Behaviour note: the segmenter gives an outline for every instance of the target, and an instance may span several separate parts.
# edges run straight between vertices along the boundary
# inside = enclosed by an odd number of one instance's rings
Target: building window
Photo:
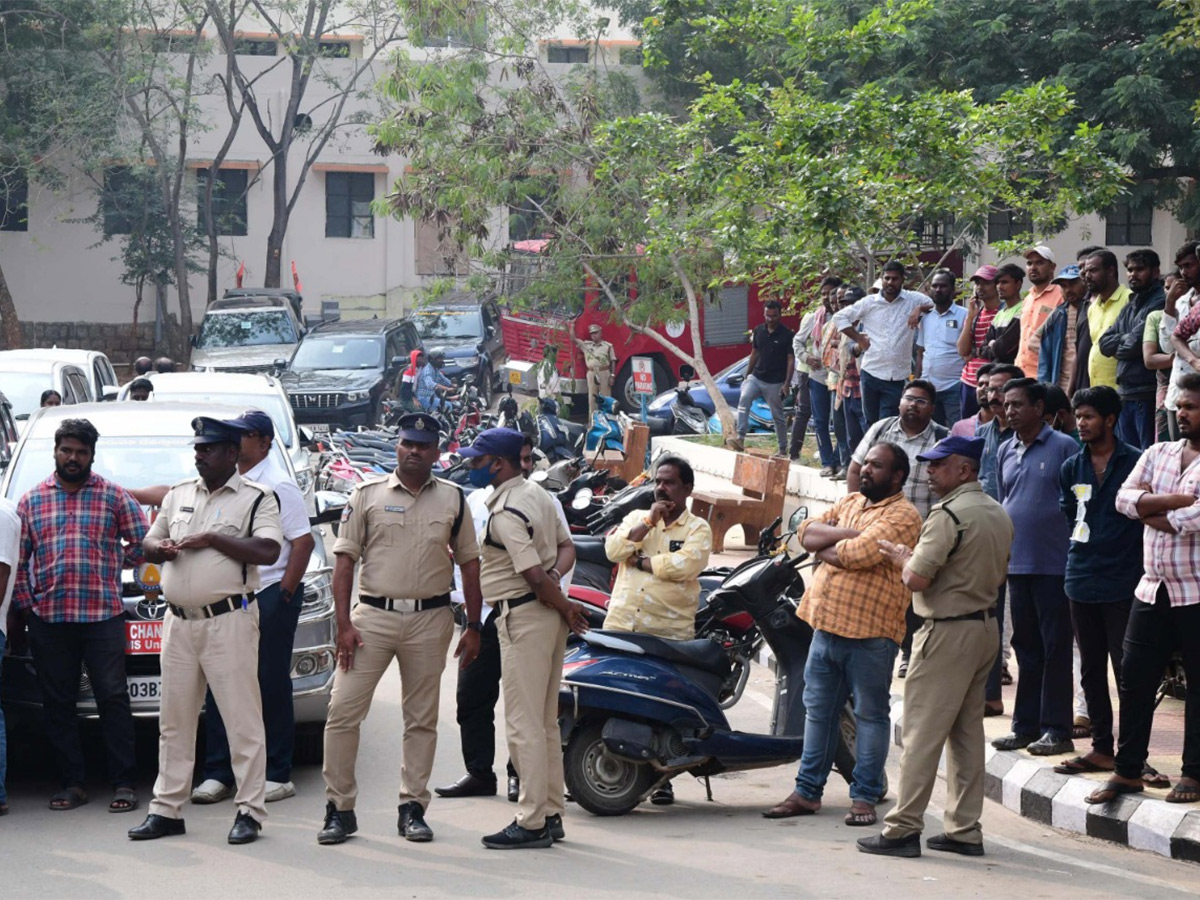
[[[325,176],[326,184],[326,237],[355,238],[374,238],[373,216],[371,206],[374,199],[375,177],[373,173],[337,172],[327,172]]]
[[[189,54],[197,52],[201,48],[203,41],[203,36],[194,32],[184,31],[165,31],[155,33],[148,36],[148,43],[151,51],[157,53],[170,53]]]
[[[1000,208],[991,208],[988,214],[987,235],[989,243],[1005,240],[1011,240],[1021,235],[1032,233],[1032,223],[1028,214]]]
[[[914,223],[914,234],[922,250],[941,250],[948,249],[953,243],[955,235],[955,219],[953,215],[948,215],[943,217],[929,216],[918,217]]]
[[[642,67],[644,59],[641,47],[627,47],[619,49],[619,64],[623,66]]]
[[[329,58],[349,58],[351,49],[349,41],[320,41],[318,44],[318,56]]]
[[[22,172],[14,171],[0,177],[0,231],[21,232],[28,232],[28,181]]]
[[[581,47],[574,47],[558,45],[550,45],[547,49],[547,59],[548,63],[571,64],[587,64],[589,60],[589,48],[585,46]]]
[[[217,234],[233,236],[247,236],[247,206],[248,170],[223,168],[219,170],[212,194],[212,214]],[[204,225],[203,209],[210,169],[202,168],[197,170],[197,181],[198,225],[203,231]]]
[[[141,180],[129,166],[118,166],[106,169],[104,173],[104,182],[101,197],[104,232],[106,236],[131,234],[133,230],[133,223],[137,210],[136,198]]]
[[[1152,242],[1152,230],[1151,226],[1153,210],[1150,206],[1135,206],[1128,203],[1117,203],[1106,212],[1106,232],[1105,243],[1111,246],[1150,246]]]
[[[235,42],[235,54],[243,56],[260,56],[273,57],[278,54],[278,42],[273,39],[259,39],[237,38]]]

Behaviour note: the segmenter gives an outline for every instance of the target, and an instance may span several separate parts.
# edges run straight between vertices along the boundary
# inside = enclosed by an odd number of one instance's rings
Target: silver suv
[[[245,373],[266,373],[272,371],[278,359],[289,359],[305,331],[296,311],[299,304],[292,299],[292,292],[264,289],[261,295],[243,291],[212,302],[205,313],[198,332],[192,339],[191,370]]]

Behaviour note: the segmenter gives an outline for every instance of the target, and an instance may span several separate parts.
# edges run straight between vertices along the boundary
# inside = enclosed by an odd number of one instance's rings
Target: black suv
[[[501,332],[500,313],[494,299],[466,292],[454,292],[415,311],[414,319],[427,351],[442,350],[445,355],[444,375],[457,382],[463,375],[472,374],[486,408],[490,405],[494,385],[507,359]]]
[[[406,365],[411,351],[423,345],[411,319],[386,320],[374,318],[328,322],[314,328],[303,338],[279,379],[288,393],[297,422],[316,432],[332,428],[350,429],[360,426],[373,426],[379,422],[380,400],[397,376],[397,357]]]

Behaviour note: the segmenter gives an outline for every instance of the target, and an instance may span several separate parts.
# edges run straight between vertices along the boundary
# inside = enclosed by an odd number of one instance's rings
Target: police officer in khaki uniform
[[[361,722],[367,715],[376,686],[394,658],[399,663],[404,724],[398,830],[408,841],[427,842],[434,837],[423,816],[431,798],[427,785],[435,756],[441,679],[454,627],[450,596],[455,561],[461,569],[468,622],[455,653],[464,667],[478,655],[482,604],[479,583],[479,551],[472,519],[459,486],[432,476],[432,468],[439,456],[439,426],[434,417],[416,412],[398,420],[397,468],[390,474],[356,486],[343,513],[335,553],[333,588],[337,625],[337,663],[324,736],[324,775],[327,799],[325,819],[317,843],[338,845],[357,830],[355,768]],[[356,563],[359,567],[359,603],[350,610]]]
[[[508,749],[520,779],[517,817],[509,826],[482,839],[484,846],[495,849],[546,847],[563,838],[562,815],[564,808],[563,761],[557,718],[558,692],[568,629],[582,633],[588,626],[581,606],[565,599],[557,579],[574,565],[575,553],[570,534],[559,519],[549,495],[541,487],[522,478],[520,458],[524,437],[519,431],[498,428],[482,431],[472,446],[459,452],[472,460],[471,481],[476,487],[495,486],[487,502],[489,517],[483,539],[481,581],[484,594],[497,612]]]
[[[977,478],[984,444],[983,439],[950,436],[916,458],[927,463],[931,489],[943,499],[932,507],[914,550],[882,541],[881,548],[894,565],[903,568],[902,582],[913,591],[913,609],[925,622],[916,633],[904,690],[903,748],[897,804],[886,816],[882,834],[858,840],[862,852],[905,857],[918,857],[924,815],[936,780],[939,759],[945,746],[949,771],[943,833],[926,839],[928,848],[971,856],[984,855],[980,819],[984,798],[984,694],[987,677],[999,647],[995,605],[997,594],[1006,577],[1014,526],[1003,508],[983,492]]]
[[[589,328],[589,340],[575,339],[575,343],[583,353],[587,370],[588,401],[589,407],[589,422],[597,407],[596,394],[606,397],[611,396],[611,387],[615,372],[616,359],[613,344],[602,339],[602,327],[594,322]]]
[[[128,831],[130,839],[143,840],[186,833],[181,806],[190,797],[198,720],[204,701],[206,681],[220,707],[227,729],[236,784],[237,815],[227,841],[235,845],[255,841],[265,818],[266,745],[258,680],[259,615],[255,593],[260,583],[258,567],[276,562],[283,542],[278,502],[270,489],[242,478],[236,469],[243,428],[236,422],[198,416],[193,422],[196,468],[200,476],[174,485],[164,498],[160,512],[142,544],[148,561],[163,564],[162,587],[168,607],[163,630],[159,757],[159,772],[146,821]]]

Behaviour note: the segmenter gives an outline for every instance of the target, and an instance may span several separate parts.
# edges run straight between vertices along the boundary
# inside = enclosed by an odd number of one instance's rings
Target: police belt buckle
[[[420,610],[422,601],[415,599],[406,599],[388,598],[387,602],[389,610],[394,612],[409,613],[415,612]]]

